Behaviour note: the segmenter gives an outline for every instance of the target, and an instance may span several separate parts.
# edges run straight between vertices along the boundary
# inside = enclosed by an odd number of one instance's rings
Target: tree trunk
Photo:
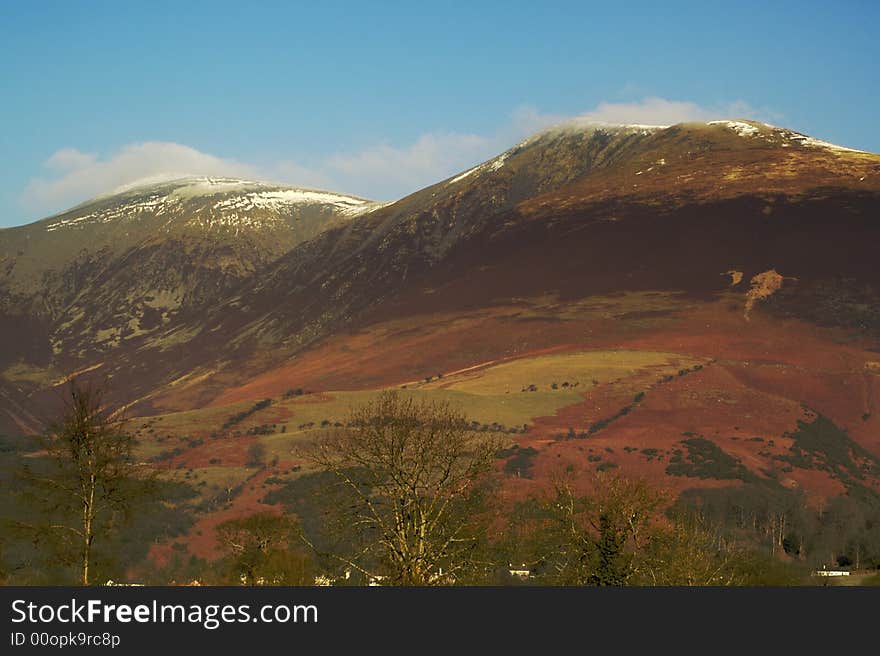
[[[83,538],[84,542],[83,546],[82,567],[82,586],[89,586],[90,549],[93,537],[92,533],[94,514],[95,488],[95,477],[92,475],[89,482],[89,493],[88,500],[84,503],[83,514]]]

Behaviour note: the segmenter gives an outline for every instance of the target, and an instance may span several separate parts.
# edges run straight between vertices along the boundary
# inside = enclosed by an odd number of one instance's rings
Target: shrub
[[[267,398],[255,403],[250,409],[235,414],[224,422],[222,429],[228,429],[242,421],[253,414],[271,405],[273,400]]]
[[[702,437],[694,437],[682,441],[688,452],[686,459],[680,450],[675,451],[666,468],[666,473],[671,475],[693,477],[704,479],[711,478],[721,480],[737,479],[746,482],[757,480],[755,476],[737,459],[727,454],[713,442]]]
[[[515,444],[511,449],[507,450],[509,454],[508,459],[503,468],[504,472],[508,474],[525,478],[531,478],[534,461],[534,457],[538,454],[537,450],[531,447],[521,448]]]

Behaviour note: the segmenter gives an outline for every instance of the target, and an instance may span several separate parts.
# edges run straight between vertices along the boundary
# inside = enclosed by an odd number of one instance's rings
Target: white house
[[[525,579],[531,578],[532,574],[530,569],[523,563],[518,566],[514,566],[510,562],[508,571],[510,576],[513,576]]]

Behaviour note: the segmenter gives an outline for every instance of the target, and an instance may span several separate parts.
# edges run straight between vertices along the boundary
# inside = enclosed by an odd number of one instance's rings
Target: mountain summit
[[[365,199],[329,192],[230,178],[206,177],[187,177],[179,179],[155,182],[147,181],[129,185],[93,199],[46,221],[46,231],[52,231],[120,220],[129,224],[145,220],[161,219],[160,230],[169,231],[178,223],[201,229],[226,229],[236,232],[247,227],[265,227],[277,223],[291,223],[309,211],[320,210],[352,216],[369,209],[374,204]]]
[[[313,237],[324,229],[374,208],[377,204],[362,198],[336,193],[238,179],[211,177],[189,177],[181,179],[135,183],[84,202],[71,209],[26,226],[3,230],[0,234],[0,256],[12,287],[33,292],[41,283],[41,277],[59,272],[83,255],[100,252],[105,257],[150,243],[178,239],[216,242],[217,247],[228,245],[235,249],[249,242],[258,249],[256,264],[281,254],[297,243]]]

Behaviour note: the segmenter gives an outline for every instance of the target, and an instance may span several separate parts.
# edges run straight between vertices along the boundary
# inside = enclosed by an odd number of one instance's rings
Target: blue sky
[[[733,115],[762,119],[844,145],[880,153],[880,78],[878,74],[880,7],[877,2],[617,2],[442,2],[426,9],[411,2],[51,2],[3,0],[0,13],[0,227],[27,223],[141,177],[170,174],[226,174],[321,187],[387,200],[462,170],[554,121],[585,114],[601,120],[662,123]]]

